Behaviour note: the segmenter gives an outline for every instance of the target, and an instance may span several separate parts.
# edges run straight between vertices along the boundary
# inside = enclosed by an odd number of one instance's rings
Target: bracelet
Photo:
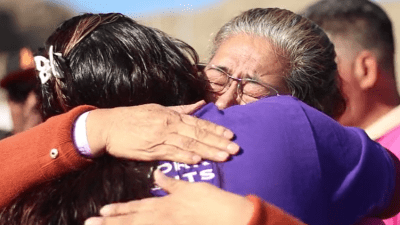
[[[86,112],[79,116],[74,125],[73,132],[73,137],[75,145],[79,154],[83,156],[91,158],[90,157],[92,156],[87,137],[86,126],[86,120],[89,113],[90,112]]]

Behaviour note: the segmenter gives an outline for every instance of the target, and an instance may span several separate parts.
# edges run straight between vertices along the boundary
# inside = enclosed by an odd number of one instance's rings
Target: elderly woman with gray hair
[[[223,26],[215,36],[210,60],[205,68],[205,72],[211,83],[215,83],[214,96],[210,100],[215,102],[220,110],[235,104],[245,104],[265,95],[257,89],[251,90],[253,81],[260,81],[274,87],[274,91],[283,94],[289,94],[332,117],[336,118],[342,114],[346,107],[345,102],[340,90],[340,84],[336,64],[334,60],[335,56],[334,47],[324,32],[317,25],[301,16],[286,10],[267,8],[258,8],[249,10],[234,18]],[[255,98],[247,99],[247,96],[238,96],[233,84],[229,89],[220,90],[221,71],[235,77],[232,82],[238,81],[244,78],[243,82],[249,81],[249,91],[256,93]],[[237,86],[243,89],[245,86]]]

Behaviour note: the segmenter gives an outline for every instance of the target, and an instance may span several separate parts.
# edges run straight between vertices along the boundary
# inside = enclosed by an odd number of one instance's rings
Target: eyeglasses
[[[227,72],[222,68],[215,65],[209,65],[201,63],[197,65],[198,69],[205,73],[206,76],[210,85],[208,91],[215,94],[220,95],[224,93],[231,82],[232,79],[238,82],[237,88],[237,92],[244,102],[247,103],[264,97],[273,96],[279,96],[279,92],[272,86],[268,84],[264,83],[253,78],[236,78]]]

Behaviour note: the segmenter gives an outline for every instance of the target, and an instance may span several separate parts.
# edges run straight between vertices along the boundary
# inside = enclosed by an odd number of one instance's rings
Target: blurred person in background
[[[24,131],[42,122],[42,118],[39,110],[37,93],[34,91],[38,88],[39,82],[36,76],[36,72],[33,66],[33,56],[31,51],[27,48],[21,48],[20,51],[11,53],[10,55],[17,53],[16,58],[9,58],[7,62],[7,70],[11,70],[6,75],[0,82],[0,87],[5,89],[7,93],[7,101],[10,111],[13,124],[13,129],[11,133],[14,134]]]
[[[346,100],[347,105],[344,113],[338,120],[342,125],[359,127],[366,130],[370,137],[376,140],[396,154],[400,156],[400,142],[394,142],[400,135],[400,98],[396,86],[394,62],[394,40],[391,21],[383,10],[373,2],[366,0],[347,1],[343,0],[323,0],[312,5],[305,10],[305,16],[314,21],[325,30],[335,46],[339,74],[342,80],[342,87]]]
[[[6,73],[0,82],[0,87],[6,90],[7,96],[7,101],[11,114],[13,129],[11,132],[2,132],[3,136],[1,138],[7,137],[12,134],[18,133],[28,129],[42,122],[40,114],[37,108],[37,97],[34,91],[38,84],[38,81],[36,77],[36,71],[34,70],[33,55],[30,49],[25,47],[25,40],[23,36],[19,31],[15,21],[11,13],[6,11],[0,11],[0,51],[6,56],[5,69]]]
[[[325,30],[335,46],[339,74],[342,80],[342,88],[346,99],[347,107],[343,115],[339,118],[339,122],[347,126],[356,126],[364,129],[370,137],[391,151],[400,158],[400,98],[397,90],[394,61],[394,40],[391,20],[381,7],[369,0],[321,0],[310,6],[305,10],[304,15],[315,22]],[[400,224],[400,215],[385,221],[386,224]]]
[[[26,130],[36,125],[42,121],[37,105],[37,96],[34,90],[39,85],[34,68],[33,57],[32,53],[42,46],[47,38],[60,23],[73,15],[72,10],[68,8],[52,2],[34,0],[27,2],[25,1],[5,0],[0,3],[0,7],[3,9],[0,13],[0,53],[4,54],[5,58],[3,65],[5,74],[0,74],[0,87],[6,91],[6,97],[12,121],[12,131],[0,130],[0,139]]]

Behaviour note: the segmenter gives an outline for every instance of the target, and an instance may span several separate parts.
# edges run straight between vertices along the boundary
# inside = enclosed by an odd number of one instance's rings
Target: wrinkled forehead
[[[238,35],[231,36],[222,42],[216,50],[210,61],[211,65],[217,63],[222,65],[255,72],[258,74],[265,72],[277,74],[284,68],[281,66],[282,62],[282,58],[278,56],[280,55],[269,41],[265,38],[257,36],[244,34],[236,34]]]
[[[255,76],[263,81],[274,85],[286,87],[286,83],[283,82],[287,69],[286,61],[269,40],[263,37],[245,34],[238,34],[228,38],[221,43],[209,63],[210,64],[226,68],[229,73],[234,77],[251,77]]]

